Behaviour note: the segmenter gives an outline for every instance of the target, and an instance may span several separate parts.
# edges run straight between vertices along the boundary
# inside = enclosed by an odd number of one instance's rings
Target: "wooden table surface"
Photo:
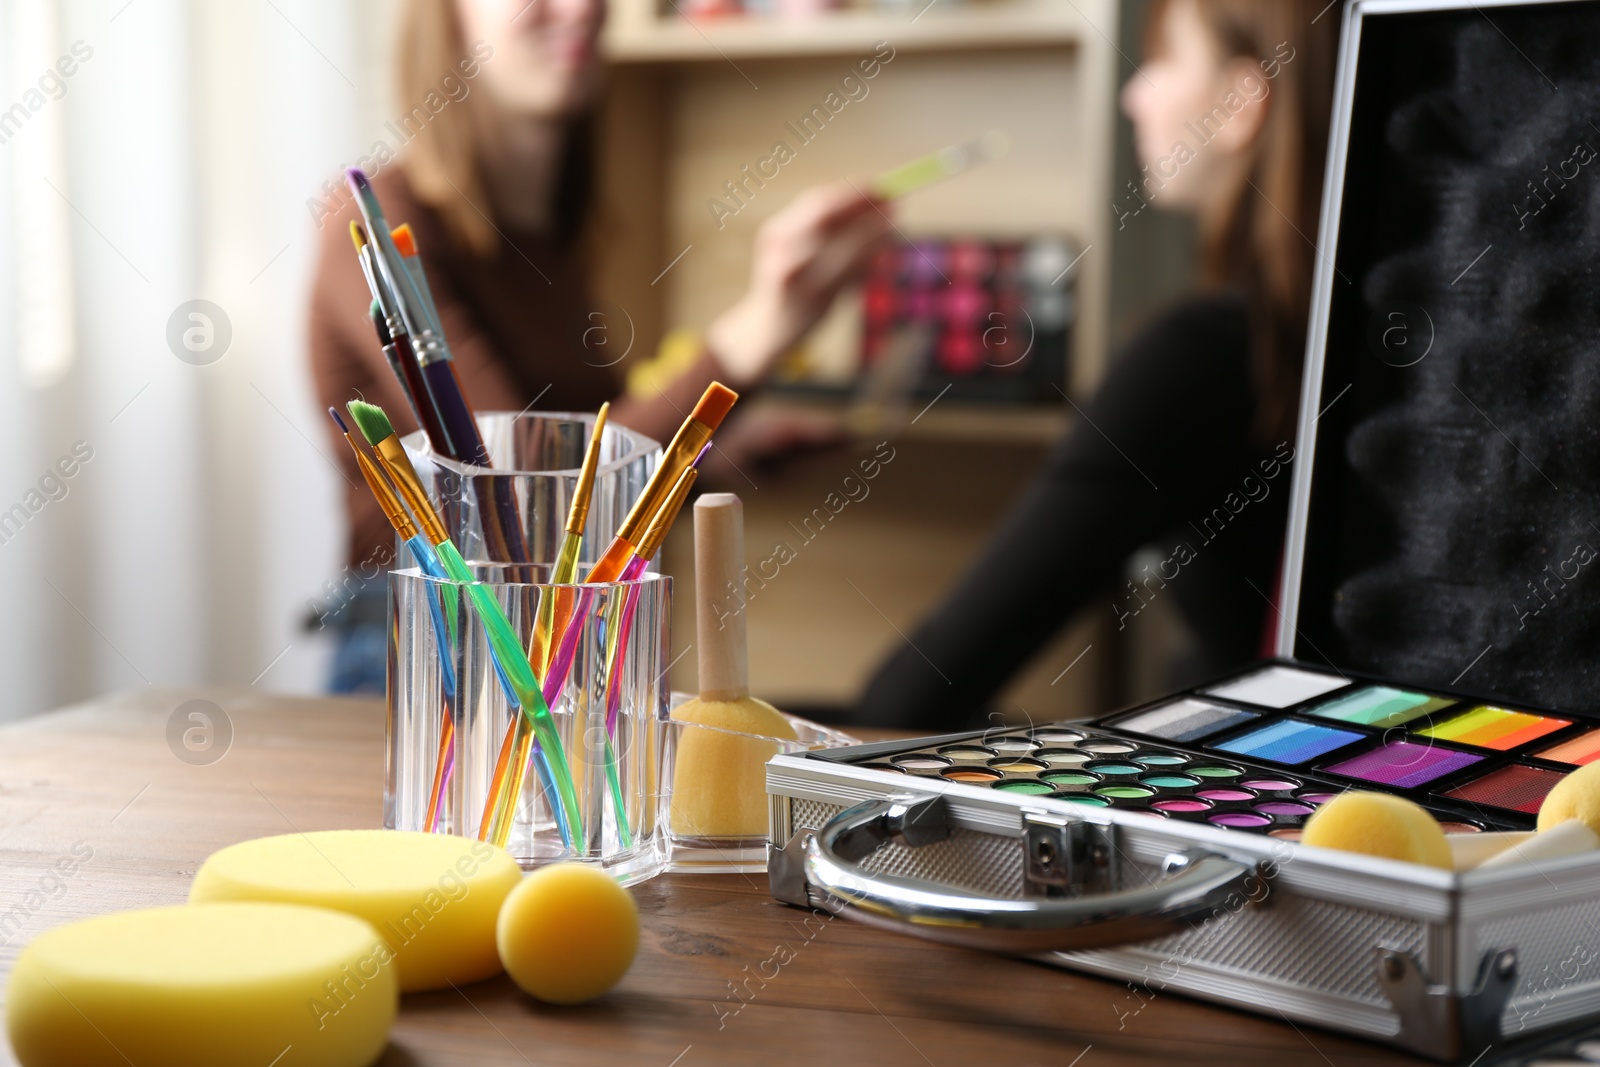
[[[1422,1064],[1366,1042],[1147,991],[1042,965],[936,946],[777,904],[760,876],[666,875],[634,888],[644,922],[637,963],[616,990],[590,1005],[563,1010],[537,1004],[502,977],[452,992],[407,995],[382,1065],[626,1064],[630,1067],[698,1067],[709,1064],[988,1064],[1084,1067],[1141,1064]],[[11,724],[0,730],[0,962],[6,975],[26,941],[61,922],[117,910],[182,903],[199,863],[221,846],[262,835],[381,825],[383,711],[379,702],[275,697],[248,690],[169,691],[146,689]],[[234,734],[225,756],[207,765],[186,764],[168,743],[169,726],[187,700],[207,700],[224,711]],[[71,878],[58,879],[47,872],[75,849],[93,855]],[[0,1063],[16,1063],[7,1045]]]

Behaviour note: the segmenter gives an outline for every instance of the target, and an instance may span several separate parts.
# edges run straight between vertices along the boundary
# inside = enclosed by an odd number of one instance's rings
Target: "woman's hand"
[[[741,301],[718,318],[707,331],[706,343],[734,386],[748,386],[763,377],[774,361],[794,346],[826,312],[840,290],[862,273],[892,226],[883,205],[847,182],[808,190],[762,224],[756,236],[750,288]]]

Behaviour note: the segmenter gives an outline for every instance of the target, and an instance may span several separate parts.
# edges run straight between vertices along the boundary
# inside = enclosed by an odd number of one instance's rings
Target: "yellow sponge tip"
[[[1558,782],[1543,801],[1538,814],[1537,827],[1541,832],[1573,819],[1579,820],[1600,834],[1600,763],[1591,763],[1580,767]]]
[[[369,923],[331,911],[283,904],[231,903],[125,912],[76,922],[41,934],[19,956],[6,988],[7,1025],[13,1049],[23,1067],[124,1067],[129,1063],[183,1067],[290,1062],[311,1067],[365,1067],[381,1054],[398,1009],[398,984],[390,949]]]
[[[1386,794],[1362,791],[1348,791],[1323,804],[1307,822],[1301,840],[1303,844],[1405,861],[1443,869],[1453,869],[1452,853],[1442,830],[1431,814],[1413,801]]]
[[[204,861],[191,888],[190,903],[245,900],[293,903],[327,908],[361,918],[372,925],[392,948],[402,992],[444,988],[489,978],[501,971],[493,937],[500,905],[521,879],[521,870],[508,853],[485,842],[450,835],[374,830],[351,830],[293,834],[248,841],[222,849]]]
[[[568,1006],[594,999],[612,988],[628,972],[639,943],[639,916],[633,897],[604,871],[577,863],[560,863],[535,870],[510,894],[501,910],[497,927],[497,945],[504,968],[518,986],[538,1000]]]
[[[769,704],[752,697],[731,701],[692,700],[673,711],[674,748],[669,822],[675,838],[729,838],[761,836],[768,832],[764,764],[781,750],[776,739],[793,740],[797,736],[791,724]]]

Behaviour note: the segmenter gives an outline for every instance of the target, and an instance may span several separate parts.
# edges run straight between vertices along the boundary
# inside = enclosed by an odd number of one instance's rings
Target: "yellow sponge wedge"
[[[1437,821],[1420,805],[1400,797],[1365,791],[1348,791],[1323,804],[1307,822],[1301,840],[1302,844],[1406,861],[1446,869],[1454,867],[1451,850]]]
[[[190,894],[191,903],[234,900],[278,901],[324,907],[362,918],[376,928],[393,950],[402,993],[480,981],[501,972],[494,936],[501,903],[522,878],[520,868],[507,852],[484,842],[448,835],[372,830],[314,832],[259,839],[224,848],[207,859],[196,875]]]
[[[748,695],[739,700],[692,700],[672,712],[673,720],[706,729],[678,728],[669,819],[674,834],[681,837],[727,838],[766,835],[768,818],[765,785],[765,763],[779,752],[779,745],[768,738],[795,739],[795,730],[774,707]]]
[[[184,1067],[266,1067],[364,1067],[381,1055],[398,1008],[397,982],[388,947],[368,923],[329,911],[277,904],[218,904],[126,912],[81,921],[40,934],[19,956],[6,989],[7,1024],[13,1049],[23,1067],[125,1067],[128,1063]]]

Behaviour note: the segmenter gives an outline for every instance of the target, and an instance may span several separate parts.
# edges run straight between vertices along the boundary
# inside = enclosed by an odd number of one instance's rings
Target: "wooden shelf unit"
[[[1049,234],[1070,236],[1085,253],[1077,268],[1077,308],[1066,391],[1079,398],[1097,386],[1107,359],[1119,15],[1118,0],[940,0],[924,11],[839,11],[800,21],[748,16],[692,23],[652,0],[612,0],[604,46],[613,63],[599,138],[603,230],[597,266],[599,295],[628,311],[642,347],[675,326],[702,328],[742,294],[758,224],[810,185],[872,174],[995,127],[1006,130],[1013,146],[1007,157],[901,200],[892,208],[897,227],[910,238],[967,235],[1000,239]],[[858,694],[872,668],[958,576],[1002,516],[1006,499],[1073,417],[1071,410],[1009,409],[941,403],[896,438],[904,457],[886,470],[872,499],[853,509],[752,607],[751,674],[754,689],[784,706],[846,704]],[[1105,672],[1091,659],[1060,676],[1086,644],[1105,644],[1082,622],[1005,699],[1038,718],[1094,713],[1103,705]],[[810,511],[848,469],[836,456],[742,489],[752,546]],[[789,129],[883,40],[896,50],[861,98],[850,103],[813,139],[799,143]],[[788,142],[795,156],[730,217],[714,215],[708,203],[779,140]],[[921,501],[928,492],[982,503],[957,521]],[[682,596],[673,621],[679,651],[692,641],[692,597]],[[689,578],[685,534],[668,545],[667,570]],[[674,669],[675,687],[692,687],[692,654]]]
[[[655,14],[648,4],[615,4],[605,42],[608,57],[616,63],[698,61],[767,57],[826,56],[868,51],[876,41],[889,40],[904,51],[953,51],[992,48],[1056,48],[1076,46],[1092,30],[1078,11],[1061,3],[1008,0],[972,5],[937,0],[925,6],[920,2],[902,12],[852,10],[824,13],[805,18],[762,15],[736,15],[707,20]]]

